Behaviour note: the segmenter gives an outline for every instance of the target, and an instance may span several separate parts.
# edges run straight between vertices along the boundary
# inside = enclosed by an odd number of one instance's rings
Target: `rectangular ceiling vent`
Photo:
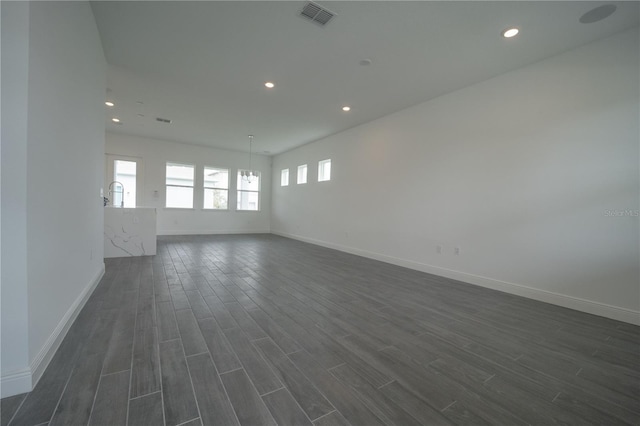
[[[169,124],[172,122],[170,121],[172,120],[168,119],[158,117],[157,116],[156,121]]]
[[[319,24],[324,26],[336,15],[332,12],[314,2],[307,2],[300,13],[301,16]]]

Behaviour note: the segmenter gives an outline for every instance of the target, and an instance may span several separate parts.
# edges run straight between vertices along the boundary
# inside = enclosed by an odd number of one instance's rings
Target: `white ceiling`
[[[91,2],[109,67],[107,96],[117,104],[106,111],[106,130],[129,134],[237,150],[248,150],[248,134],[255,134],[254,151],[275,154],[324,137],[595,40],[638,25],[640,12],[639,2],[518,1],[502,2],[409,2],[387,1],[318,2],[337,14],[324,28],[297,15],[305,1],[166,2],[162,1],[123,2]],[[605,3],[617,4],[617,11],[608,18],[590,25],[578,22],[584,12]],[[501,31],[510,26],[522,28],[519,36],[508,40],[501,37]],[[171,118],[172,124],[157,123],[155,117]],[[273,81],[277,86],[270,90],[264,87],[265,81]],[[121,126],[110,122],[113,115],[123,120]],[[358,64],[363,58],[373,61],[368,67]],[[351,105],[350,113],[341,112],[341,105]]]

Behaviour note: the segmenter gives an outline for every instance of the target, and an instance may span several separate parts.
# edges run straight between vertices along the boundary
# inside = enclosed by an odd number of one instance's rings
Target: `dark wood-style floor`
[[[36,388],[31,393],[2,400],[2,425],[291,425],[426,425],[471,424],[475,425],[640,424],[640,331],[638,327],[473,286],[271,235],[161,237],[156,257],[107,259],[105,276],[75,322]]]

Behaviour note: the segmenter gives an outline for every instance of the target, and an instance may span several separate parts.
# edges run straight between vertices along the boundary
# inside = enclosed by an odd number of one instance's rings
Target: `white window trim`
[[[229,197],[229,192],[231,169],[223,167],[211,166],[204,165],[202,171],[203,176],[203,180],[202,195],[203,195],[202,202],[202,210],[207,211],[228,211],[230,210],[229,206],[230,202]],[[224,209],[220,208],[208,208],[204,206],[204,194],[206,189],[223,190],[227,191],[227,208]],[[204,172],[207,168],[210,169],[224,170],[227,171],[227,188],[223,188],[208,186],[207,187],[204,178]]]
[[[328,163],[331,168],[331,159],[327,159],[323,160],[318,161],[318,182],[326,182],[331,180],[331,172],[329,172],[329,176],[328,178],[324,178],[322,171],[323,165]]]
[[[107,153],[105,154],[106,160],[106,165],[105,170],[106,174],[105,179],[104,196],[107,196],[108,190],[108,186],[114,179],[114,160],[134,161],[137,163],[136,170],[136,207],[142,206],[144,203],[143,197],[144,191],[144,167],[143,158],[141,157],[126,156],[117,154]]]
[[[165,199],[164,208],[168,209],[196,210],[193,206],[195,206],[195,191],[196,169],[196,164],[181,163],[168,161],[165,164]],[[175,187],[190,188],[193,190],[192,197],[192,207],[171,207],[167,206],[167,187]],[[167,175],[166,177],[167,169],[168,165],[177,166],[191,167],[193,170],[193,186],[184,185],[166,184]]]
[[[237,190],[236,193],[236,205],[235,212],[260,212],[262,208],[262,199],[261,195],[262,179],[262,172],[258,170],[254,170],[259,173],[258,177],[259,179],[259,183],[258,190],[244,190],[239,188],[240,181],[238,180],[242,178],[237,175],[242,171],[246,169],[238,169],[236,175],[237,180],[236,185]],[[254,210],[248,209],[239,209],[237,205],[240,198],[240,192],[253,193],[258,193],[258,209]]]
[[[299,185],[308,183],[308,166],[307,164],[303,164],[297,167],[297,178],[296,183]],[[300,177],[300,173],[302,169],[303,167],[305,171],[304,176],[304,181],[301,181]]]

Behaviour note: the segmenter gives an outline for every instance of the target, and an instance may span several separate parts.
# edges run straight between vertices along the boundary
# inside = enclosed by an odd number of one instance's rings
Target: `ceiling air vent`
[[[299,15],[312,21],[324,26],[335,16],[335,14],[314,2],[308,2],[303,8]]]
[[[169,124],[173,121],[172,120],[158,117],[157,116],[156,121]]]

